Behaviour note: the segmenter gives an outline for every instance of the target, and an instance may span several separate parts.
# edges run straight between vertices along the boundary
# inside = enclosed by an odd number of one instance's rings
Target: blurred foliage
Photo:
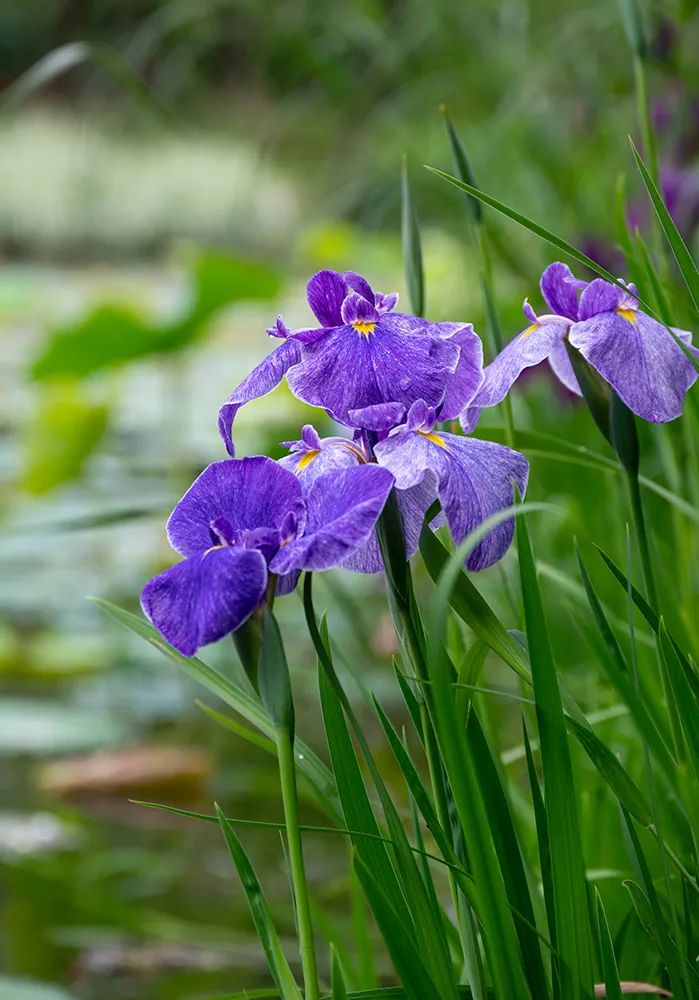
[[[258,263],[236,259],[214,251],[203,252],[194,255],[190,271],[186,305],[182,315],[165,324],[153,324],[118,305],[101,305],[73,326],[54,331],[32,368],[33,377],[38,380],[68,375],[81,377],[147,357],[171,354],[181,351],[206,333],[206,326],[216,313],[225,307],[243,301],[266,301],[275,297],[280,285],[280,276],[272,267]]]
[[[25,427],[25,464],[22,476],[22,485],[29,493],[40,494],[45,493],[80,475],[89,456],[99,446],[107,429],[109,409],[105,403],[92,403],[89,392],[78,382],[64,382],[44,388],[34,419]]]

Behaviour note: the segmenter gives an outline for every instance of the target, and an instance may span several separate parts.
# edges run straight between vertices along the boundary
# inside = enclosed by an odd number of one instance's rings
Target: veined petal
[[[476,394],[472,405],[476,407],[492,406],[502,401],[515,381],[524,369],[538,364],[549,356],[556,345],[561,345],[571,322],[562,316],[545,315],[539,318],[538,324],[533,324],[508,343],[490,364],[485,367],[483,384]]]
[[[357,293],[373,305],[376,297],[374,292],[367,280],[356,272],[346,271],[343,276],[346,283],[353,291]]]
[[[232,457],[235,453],[232,437],[232,426],[236,415],[241,406],[250,401],[268,394],[279,384],[289,368],[301,361],[301,348],[293,339],[286,340],[261,362],[234,391],[220,407],[218,419],[219,432],[229,453]]]
[[[549,364],[556,377],[568,390],[579,396],[583,395],[579,385],[567,352],[565,342],[561,339],[552,349],[548,359]]]
[[[184,560],[148,582],[141,595],[141,604],[144,612],[152,623],[170,644],[185,656],[193,656],[199,647],[215,641],[236,630],[248,618],[263,599],[267,583],[267,569],[264,558],[259,551],[233,547],[218,547]]]
[[[540,285],[542,294],[552,313],[574,320],[578,319],[578,304],[577,289],[586,283],[575,278],[568,266],[561,262],[554,262],[547,267],[541,277]]]
[[[351,425],[356,428],[380,432],[389,431],[401,423],[405,415],[405,408],[402,403],[388,402],[370,406],[360,409],[350,410],[348,414]]]
[[[419,545],[419,540],[426,512],[437,497],[436,481],[431,472],[427,472],[421,482],[415,486],[405,490],[396,490],[396,496],[402,523],[407,559],[412,558]],[[356,550],[342,563],[342,567],[354,572],[369,573],[383,572],[384,566],[375,529],[365,544]]]
[[[484,381],[483,358],[483,346],[480,338],[475,332],[472,324],[430,323],[430,331],[436,328],[452,342],[458,345],[460,353],[455,371],[448,380],[445,395],[440,410],[439,420],[448,420],[455,419],[470,405]],[[450,327],[458,328],[448,333]]]
[[[318,448],[295,452],[278,460],[278,464],[295,474],[298,478],[305,495],[316,480],[324,475],[360,464],[360,456],[350,440],[338,437],[330,439],[321,439]]]
[[[307,285],[307,295],[309,306],[323,327],[336,327],[342,325],[341,311],[342,303],[348,292],[348,286],[343,277],[338,272],[326,269],[318,272],[311,277]]]
[[[613,387],[629,409],[645,420],[656,423],[666,422],[681,416],[685,394],[697,378],[697,373],[667,330],[659,323],[639,310],[634,310],[632,319],[615,312],[602,312],[572,326],[569,335],[570,342],[585,358]]]
[[[597,278],[590,283],[584,290],[580,300],[578,317],[581,322],[601,313],[612,312],[631,298],[630,294],[618,286],[611,284],[603,279]]]
[[[378,461],[394,473],[397,487],[410,486],[422,481],[427,474],[437,477],[438,495],[454,541],[458,544],[490,515],[512,505],[514,497],[513,483],[517,484],[521,496],[525,492],[528,476],[528,462],[522,455],[498,444],[440,432],[423,432],[400,429],[374,447]],[[479,570],[491,565],[504,555],[513,538],[513,525],[511,520],[494,528],[469,556],[465,564],[472,570]]]
[[[306,498],[308,517],[304,536],[290,542],[277,553],[270,565],[273,572],[284,574],[300,568],[315,571],[326,570],[342,562],[351,552],[365,543],[370,536],[393,485],[393,475],[376,465],[365,465],[322,476],[313,484]]]
[[[366,335],[347,325],[331,331],[322,341],[303,346],[301,362],[289,370],[288,381],[294,394],[309,404],[325,408],[339,421],[350,425],[349,411],[387,402],[398,402],[408,407],[415,399],[423,398],[431,405],[438,406],[444,395],[448,379],[456,368],[459,357],[459,346],[449,341],[423,335],[419,329],[414,333],[401,315],[382,314],[373,331]]]
[[[186,558],[202,553],[211,547],[210,523],[221,516],[227,518],[233,528],[238,531],[260,528],[281,528],[289,512],[295,513],[303,525],[304,509],[301,486],[295,476],[271,459],[261,455],[240,460],[228,459],[210,464],[195,481],[176,506],[167,523],[168,538],[173,548]]]
[[[449,450],[448,474],[443,474],[439,486],[439,496],[454,541],[457,545],[490,516],[513,505],[515,483],[522,497],[525,493],[528,479],[529,465],[526,458],[519,453],[496,443],[446,434]],[[515,523],[510,519],[491,530],[466,559],[466,567],[474,572],[495,564],[504,556],[512,541]]]

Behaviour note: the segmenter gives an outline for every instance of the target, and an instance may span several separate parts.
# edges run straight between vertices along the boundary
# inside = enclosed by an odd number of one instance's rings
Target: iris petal
[[[199,647],[209,644],[236,630],[248,618],[263,599],[267,583],[267,568],[263,556],[257,551],[232,547],[220,547],[184,560],[150,581],[142,591],[141,602],[144,613],[170,644],[185,656],[193,656]]]

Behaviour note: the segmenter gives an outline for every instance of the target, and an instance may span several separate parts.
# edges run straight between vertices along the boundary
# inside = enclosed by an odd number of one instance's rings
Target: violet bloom
[[[339,564],[370,536],[394,482],[391,473],[376,466],[344,469],[318,478],[304,497],[297,477],[269,458],[259,456],[240,460],[229,459],[210,464],[200,475],[173,510],[166,527],[170,543],[185,559],[147,583],[140,598],[144,612],[167,641],[186,656],[238,629],[264,601],[270,585],[270,574],[280,575],[279,583],[295,584],[299,570],[322,571]]]
[[[513,484],[524,495],[528,477],[528,462],[522,455],[498,444],[435,430],[436,410],[420,400],[411,406],[406,419],[405,408],[390,403],[352,412],[349,419],[373,430],[378,438],[372,449],[376,462],[393,473],[408,557],[416,551],[425,515],[434,500],[439,498],[443,513],[438,521],[446,520],[457,545],[489,516],[512,505],[514,497]],[[304,428],[304,440],[295,444],[295,452],[280,461],[296,472],[305,488],[313,482],[315,462],[361,463],[372,459],[362,440],[351,441],[341,438],[311,439],[312,428]],[[514,523],[510,520],[493,529],[468,557],[466,564],[471,571],[483,569],[502,559],[512,540]],[[378,572],[383,568],[376,535],[372,533],[369,539],[344,562],[344,567],[366,572]]]
[[[360,466],[368,467],[372,460],[363,436],[360,432],[353,440],[341,437],[320,438],[315,429],[309,424],[303,428],[301,441],[283,443],[290,449],[290,454],[279,460],[279,464],[293,472],[298,476],[304,495],[311,489],[318,478],[327,475],[329,471]],[[436,498],[436,482],[429,474],[423,481],[411,488],[397,491],[397,498],[403,529],[407,557],[411,558],[417,550],[426,512]],[[355,572],[368,573],[379,573],[384,567],[377,536],[373,531],[364,544],[353,551],[342,563],[342,567]],[[385,408],[389,413],[390,428],[401,421],[405,409],[389,403]],[[367,423],[366,411],[358,411]]]
[[[666,328],[640,309],[634,285],[620,287],[599,279],[586,283],[575,278],[565,264],[555,263],[546,268],[541,280],[542,293],[552,313],[539,316],[525,302],[525,314],[530,321],[529,327],[508,344],[485,370],[484,381],[471,406],[462,415],[463,426],[472,427],[481,408],[501,402],[522,370],[546,359],[561,382],[569,389],[581,393],[566,352],[565,338],[612,387],[628,408],[648,422],[662,423],[680,416],[685,394],[698,377],[694,367]],[[691,333],[673,330],[685,343],[690,344]]]
[[[440,419],[453,419],[468,405],[482,382],[482,344],[469,323],[431,323],[417,317],[393,312],[398,296],[374,292],[366,280],[356,273],[324,270],[311,277],[307,287],[308,301],[320,327],[291,331],[280,317],[268,333],[284,341],[236,389],[219,410],[219,429],[230,455],[234,453],[230,430],[237,411],[244,404],[273,390],[286,374],[291,391],[302,401],[325,409],[339,422],[349,424],[349,411],[392,401],[407,407],[418,399],[425,399],[429,405],[440,408]]]

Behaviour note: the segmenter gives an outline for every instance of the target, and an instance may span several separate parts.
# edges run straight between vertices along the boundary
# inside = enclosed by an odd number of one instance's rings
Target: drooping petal
[[[554,262],[547,267],[541,277],[540,286],[542,294],[552,313],[574,320],[578,319],[578,304],[577,289],[586,283],[575,278],[568,266],[561,262]]]
[[[393,475],[376,465],[365,465],[322,476],[312,486],[306,498],[308,517],[304,535],[290,542],[279,551],[270,564],[271,571],[283,574],[298,569],[317,571],[329,569],[345,560],[351,552],[365,543],[370,536],[393,485]]]
[[[260,528],[280,528],[290,511],[302,520],[304,511],[301,487],[296,477],[273,460],[262,455],[239,460],[229,459],[210,464],[195,481],[176,506],[167,523],[168,538],[173,548],[186,558],[202,553],[211,547],[210,523],[221,516],[227,518],[233,528],[238,531]]]
[[[572,326],[569,335],[570,342],[585,358],[614,388],[625,404],[640,417],[650,422],[661,423],[680,417],[685,394],[697,378],[697,373],[667,330],[659,323],[639,310],[629,310],[633,318],[614,312],[602,312]]]
[[[579,396],[583,395],[580,388],[566,349],[565,343],[562,339],[552,349],[548,359],[549,364],[556,377],[568,390]]]
[[[148,582],[141,595],[141,603],[144,613],[170,644],[185,656],[193,656],[199,647],[215,641],[236,630],[248,618],[263,599],[267,583],[267,568],[263,555],[258,551],[234,547],[218,547],[184,560]]]
[[[284,342],[279,346],[253,370],[220,407],[218,419],[219,432],[230,455],[234,456],[235,452],[232,436],[232,427],[234,419],[241,406],[250,401],[268,394],[277,386],[290,368],[301,360],[301,348],[294,340],[284,340]]]
[[[538,364],[549,356],[556,345],[561,344],[570,325],[568,320],[560,316],[545,315],[539,318],[538,324],[533,324],[507,344],[491,363],[485,367],[483,383],[473,401],[473,406],[481,408],[495,405],[503,400],[511,387],[523,370]]]
[[[341,310],[342,303],[348,292],[348,287],[343,277],[337,272],[330,270],[321,270],[312,276],[307,285],[307,295],[309,306],[323,327],[331,328],[342,325]]]
[[[498,444],[440,432],[400,429],[374,447],[378,461],[394,473],[398,489],[415,485],[428,474],[436,475],[438,495],[453,538],[457,544],[492,514],[512,505],[514,497],[513,484],[516,483],[521,495],[525,492],[528,475],[528,462],[522,455]],[[513,538],[513,525],[511,520],[495,527],[469,556],[465,564],[472,570],[479,570],[491,565],[504,555]]]
[[[498,444],[473,438],[465,438],[446,434],[450,455],[448,475],[443,475],[439,487],[439,496],[454,541],[458,544],[490,516],[513,505],[514,500],[514,483],[523,497],[526,489],[529,467],[527,460],[517,452]],[[514,532],[514,521],[510,519],[493,528],[466,559],[466,567],[474,572],[492,565],[502,558],[511,544]]]

